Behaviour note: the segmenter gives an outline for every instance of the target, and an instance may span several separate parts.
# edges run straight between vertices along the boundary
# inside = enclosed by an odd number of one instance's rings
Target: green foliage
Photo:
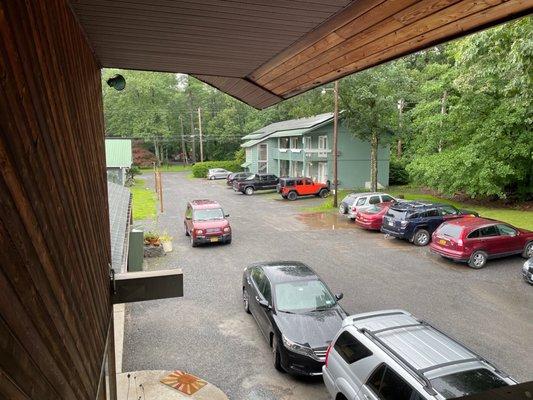
[[[242,168],[238,162],[233,160],[228,160],[226,161],[211,161],[195,163],[192,167],[192,173],[195,178],[205,178],[207,175],[209,169],[218,168],[222,168],[232,172],[237,172],[242,170]]]
[[[391,158],[389,168],[389,185],[404,185],[409,183],[409,175],[407,171],[403,162],[393,158]]]
[[[235,162],[239,164],[239,165],[243,164],[246,160],[246,155],[245,150],[244,148],[240,148],[240,149],[236,151],[234,156]]]

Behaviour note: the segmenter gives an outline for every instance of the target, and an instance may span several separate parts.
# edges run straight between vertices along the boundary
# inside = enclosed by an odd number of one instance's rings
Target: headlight
[[[196,232],[197,235],[202,235],[203,234],[203,230],[201,229],[197,229]]]
[[[230,227],[226,227],[222,230],[227,233],[228,231],[229,233],[231,229],[230,228]]]
[[[401,221],[401,227],[406,227],[408,223],[408,221]]]
[[[293,352],[299,354],[310,357],[318,361],[321,361],[316,355],[312,349],[306,346],[303,346],[296,343],[288,339],[283,335],[282,334],[282,338],[283,344],[288,350]]]

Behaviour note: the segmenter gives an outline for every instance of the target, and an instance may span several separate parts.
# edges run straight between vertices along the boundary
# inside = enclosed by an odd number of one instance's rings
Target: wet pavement
[[[123,371],[154,369],[184,369],[211,382],[226,392],[230,399],[240,400],[301,399],[324,400],[329,398],[320,379],[304,380],[281,374],[274,369],[271,351],[252,318],[241,309],[242,268],[254,261],[295,260],[306,262],[323,278],[334,292],[344,292],[343,307],[351,313],[391,308],[403,308],[443,329],[497,364],[520,380],[532,379],[533,361],[529,353],[533,323],[533,288],[521,280],[520,271],[523,260],[519,257],[490,261],[486,268],[476,271],[433,255],[428,248],[417,248],[409,243],[357,228],[348,220],[334,213],[303,213],[302,209],[320,204],[321,200],[313,198],[299,199],[293,202],[279,200],[276,194],[268,192],[247,196],[235,193],[220,181],[189,180],[186,173],[167,173],[163,175],[165,212],[154,225],[159,232],[168,231],[174,238],[174,251],[163,258],[146,260],[147,269],[183,268],[185,297],[126,305]],[[234,233],[232,244],[191,248],[182,228],[186,200],[209,198],[218,200],[229,214]],[[153,221],[138,224],[154,230]],[[151,176],[147,175],[147,185],[151,185]]]

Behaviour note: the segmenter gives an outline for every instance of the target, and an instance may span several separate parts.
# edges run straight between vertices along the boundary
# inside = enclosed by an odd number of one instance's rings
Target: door
[[[263,271],[259,267],[255,267],[251,269],[250,277],[251,279],[249,297],[249,305],[250,311],[256,320],[259,327],[263,334],[268,340],[268,332],[264,332],[265,322],[265,312],[266,310],[260,303],[261,300],[266,300],[263,295],[261,289],[263,286],[266,279]]]
[[[325,162],[319,162],[318,165],[318,181],[322,183],[326,183],[328,179],[327,172],[327,163]]]
[[[304,195],[310,195],[315,194],[315,188],[313,183],[311,179],[307,178],[303,179],[302,180],[302,186],[300,186],[299,190],[299,194]]]
[[[486,251],[489,255],[493,255],[502,253],[503,249],[500,243],[500,236],[498,228],[494,225],[490,225],[479,229],[479,239],[481,242],[480,248]]]
[[[499,233],[499,246],[502,252],[508,253],[519,252],[523,251],[523,244],[521,239],[518,234],[517,230],[510,226],[505,224],[498,224],[497,226]]]
[[[327,136],[319,136],[318,139],[318,157],[327,157]]]
[[[438,226],[440,226],[444,219],[443,218],[440,213],[438,209],[431,209],[424,213],[426,218],[426,220],[428,227],[428,232],[431,234],[436,230]]]

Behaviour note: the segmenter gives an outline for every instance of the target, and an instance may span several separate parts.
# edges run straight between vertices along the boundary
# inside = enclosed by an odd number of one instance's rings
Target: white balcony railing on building
[[[331,149],[324,149],[318,148],[320,149],[305,149],[304,151],[306,155],[306,157],[312,157],[313,155],[317,155],[317,157],[322,158],[326,158],[328,155],[328,153],[331,153]]]

